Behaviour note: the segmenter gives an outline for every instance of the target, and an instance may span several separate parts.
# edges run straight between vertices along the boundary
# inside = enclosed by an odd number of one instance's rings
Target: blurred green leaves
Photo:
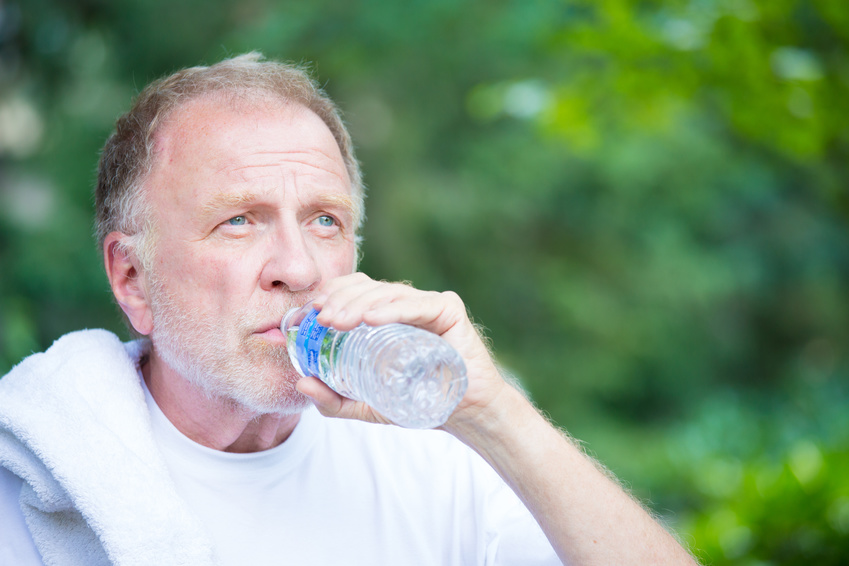
[[[666,445],[669,470],[653,480],[663,483],[664,497],[693,498],[689,506],[696,510],[678,518],[685,531],[692,535],[705,562],[713,564],[843,564],[849,552],[849,498],[849,480],[844,472],[849,461],[849,420],[845,414],[848,390],[844,384],[819,389],[796,388],[791,402],[725,395],[706,405],[695,422],[671,435]]]

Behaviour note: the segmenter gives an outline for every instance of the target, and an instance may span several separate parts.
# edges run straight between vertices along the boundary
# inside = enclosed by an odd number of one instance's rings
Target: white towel
[[[88,330],[70,333],[56,341],[45,353],[31,355],[0,380],[0,464],[25,480],[20,502],[34,540],[46,565],[203,565],[215,563],[211,544],[199,521],[178,496],[152,437],[149,417],[136,365],[142,352],[143,342],[122,343],[115,335],[103,330]]]

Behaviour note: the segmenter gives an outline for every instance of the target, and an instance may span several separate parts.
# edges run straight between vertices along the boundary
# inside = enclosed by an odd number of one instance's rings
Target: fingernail
[[[326,322],[330,320],[334,313],[333,309],[329,307],[324,307],[319,309],[319,314],[317,319],[321,325],[327,326]]]

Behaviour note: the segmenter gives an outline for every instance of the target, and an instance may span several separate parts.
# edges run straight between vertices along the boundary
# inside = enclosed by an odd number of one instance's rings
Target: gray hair
[[[149,203],[142,186],[152,167],[156,133],[172,113],[186,103],[209,94],[222,94],[226,96],[242,98],[246,95],[279,100],[304,106],[320,117],[334,136],[343,158],[352,185],[358,233],[364,219],[364,189],[360,168],[355,156],[352,142],[337,106],[302,66],[265,60],[260,53],[253,52],[225,60],[207,67],[201,66],[184,69],[151,83],[137,97],[131,109],[117,120],[115,129],[104,145],[99,163],[95,199],[96,212],[95,233],[98,247],[102,248],[106,235],[115,230],[130,236],[123,244],[135,252],[145,269],[149,269],[152,261],[154,227]]]

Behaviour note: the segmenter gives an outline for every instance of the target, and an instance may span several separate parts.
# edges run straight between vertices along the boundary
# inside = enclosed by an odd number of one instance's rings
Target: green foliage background
[[[124,334],[91,239],[92,185],[98,152],[115,119],[142,85],[171,70],[257,49],[274,58],[312,62],[317,75],[346,111],[370,187],[362,269],[377,278],[409,280],[421,288],[457,290],[489,333],[502,362],[521,379],[541,408],[581,440],[677,530],[707,564],[840,564],[849,559],[849,429],[847,377],[849,218],[849,4],[843,0],[657,0],[469,1],[75,0],[0,1],[0,375],[30,352],[42,350],[65,331],[102,326]]]

